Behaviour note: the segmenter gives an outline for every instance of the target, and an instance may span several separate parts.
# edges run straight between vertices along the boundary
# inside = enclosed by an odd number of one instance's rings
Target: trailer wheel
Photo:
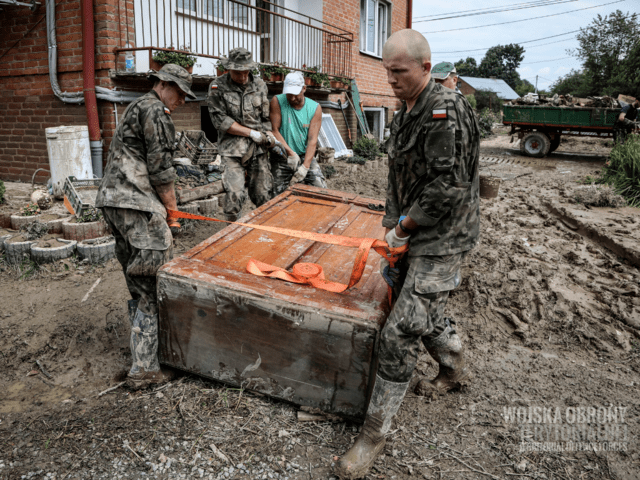
[[[549,152],[550,153],[556,150],[559,146],[561,141],[561,137],[560,135],[556,135],[555,138],[551,139],[550,143],[550,147]]]
[[[528,156],[541,158],[547,155],[550,150],[550,138],[545,133],[539,132],[532,132],[525,135],[521,142],[521,152]]]

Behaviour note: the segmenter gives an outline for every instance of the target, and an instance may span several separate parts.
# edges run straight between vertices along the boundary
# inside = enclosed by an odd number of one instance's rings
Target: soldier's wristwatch
[[[404,233],[411,234],[413,230],[411,229],[406,228],[402,223],[402,221],[407,217],[405,216],[401,216],[399,219],[398,225]]]

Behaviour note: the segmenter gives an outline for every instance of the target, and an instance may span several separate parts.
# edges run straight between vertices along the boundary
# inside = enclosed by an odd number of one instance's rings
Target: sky
[[[431,46],[433,65],[445,61],[455,62],[473,56],[479,65],[488,47],[524,42],[562,34],[587,27],[598,14],[605,16],[620,9],[624,14],[640,13],[640,0],[627,0],[611,3],[616,0],[558,0],[564,3],[504,12],[433,21],[420,22],[420,17],[437,16],[478,9],[511,7],[532,2],[536,0],[486,0],[482,2],[471,2],[459,0],[450,0],[446,2],[436,2],[432,0],[413,0],[413,28],[424,34]],[[581,69],[581,63],[579,59],[570,55],[565,50],[577,48],[576,33],[521,44],[525,49],[524,58],[518,71],[521,76],[535,85],[538,75],[538,89],[548,89],[553,82],[573,69]],[[531,18],[588,8],[597,7],[565,14],[536,19]],[[470,27],[516,21],[525,20],[521,22],[475,28]]]

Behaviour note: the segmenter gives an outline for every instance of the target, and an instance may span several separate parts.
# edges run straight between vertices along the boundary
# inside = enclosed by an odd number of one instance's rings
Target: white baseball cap
[[[286,94],[298,95],[301,91],[305,84],[304,79],[302,72],[298,71],[293,71],[286,75],[284,82],[283,93]]]

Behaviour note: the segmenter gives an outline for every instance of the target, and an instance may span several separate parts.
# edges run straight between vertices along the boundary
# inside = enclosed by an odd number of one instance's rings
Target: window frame
[[[391,27],[391,23],[392,3],[385,0],[360,0],[360,52],[364,54],[376,57],[381,58],[382,54],[382,47],[390,35]],[[367,24],[369,3],[374,2],[374,27],[373,50],[369,50],[368,46],[369,42]],[[385,18],[381,20],[380,15],[381,7],[384,13]]]
[[[386,109],[383,107],[371,107],[363,106],[363,114],[368,124],[368,120],[366,118],[366,112],[374,112],[379,113],[379,121],[378,132],[375,133],[376,139],[380,142],[384,140],[384,133],[386,122]],[[367,125],[370,127],[368,128],[372,129],[371,125]]]

